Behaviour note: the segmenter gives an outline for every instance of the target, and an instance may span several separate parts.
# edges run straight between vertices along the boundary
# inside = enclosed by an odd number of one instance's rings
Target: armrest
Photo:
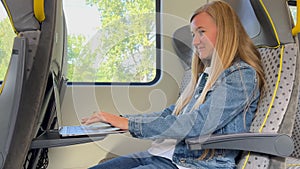
[[[285,134],[273,133],[239,133],[237,134],[233,134],[213,136],[204,136],[195,138],[187,139],[186,142],[191,150],[210,149],[227,149],[240,150],[257,152],[262,153],[269,154],[277,156],[286,157],[292,153],[294,149],[294,145],[293,140],[289,136]]]

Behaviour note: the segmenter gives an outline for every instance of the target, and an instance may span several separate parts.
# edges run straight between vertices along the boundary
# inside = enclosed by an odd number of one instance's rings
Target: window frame
[[[73,87],[80,86],[151,86],[155,84],[159,81],[162,76],[161,69],[161,0],[155,0],[155,7],[156,17],[155,15],[156,23],[156,68],[155,72],[156,72],[155,76],[153,80],[149,82],[71,82],[73,81],[67,82],[67,86],[70,87],[75,86]],[[66,33],[68,32],[66,31],[65,31]]]

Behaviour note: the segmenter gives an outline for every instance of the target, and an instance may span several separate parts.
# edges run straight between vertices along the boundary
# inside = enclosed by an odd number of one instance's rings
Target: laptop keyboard
[[[93,135],[99,135],[116,133],[120,133],[121,131],[119,128],[113,127],[108,124],[103,125],[103,124],[99,125],[81,126],[63,126],[60,130],[59,132],[61,136],[76,136]]]

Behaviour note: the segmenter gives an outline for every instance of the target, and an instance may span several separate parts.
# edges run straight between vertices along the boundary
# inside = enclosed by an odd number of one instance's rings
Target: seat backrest
[[[299,166],[300,160],[299,162],[300,156],[300,91],[299,89],[298,101],[296,113],[296,116],[294,125],[292,135],[292,137],[294,141],[294,151],[291,156],[293,158],[299,159],[295,161],[297,166]],[[292,164],[290,164],[291,166],[295,165],[294,160]],[[298,67],[297,67],[298,69],[300,68]],[[299,71],[300,70],[296,71],[299,72]],[[299,34],[298,37],[299,39]]]
[[[179,57],[185,72],[181,81],[180,89],[179,93],[181,94],[187,85],[190,80],[191,76],[191,65],[192,57],[193,53],[192,40],[191,30],[189,25],[186,25],[176,30],[173,35],[173,47],[178,57]]]
[[[258,49],[261,55],[267,83],[266,91],[264,97],[260,100],[257,113],[251,127],[250,131],[259,133],[263,132],[284,133],[291,136],[295,117],[296,107],[298,100],[299,72],[298,68],[299,64],[297,38],[292,35],[291,31],[293,27],[292,17],[286,2],[282,0],[238,0],[225,0],[233,7],[239,16],[244,27]],[[241,158],[238,162],[238,168],[260,169],[261,168],[284,168],[285,164],[285,159],[252,152],[244,152]],[[177,43],[180,41],[185,44],[184,48],[189,48],[186,44],[192,41],[177,39],[185,35],[177,36],[175,36]],[[176,52],[181,59],[187,56],[188,52]],[[182,30],[188,28],[180,28],[175,32],[174,36],[179,32],[184,33]],[[174,43],[175,51],[181,48]],[[185,53],[185,56],[180,56],[181,53]],[[185,36],[190,36],[190,33]]]
[[[259,133],[263,132],[284,133],[291,136],[295,116],[295,112],[298,99],[299,73],[297,68],[298,56],[298,47],[296,37],[292,36],[293,20],[286,1],[278,0],[274,0],[270,1],[266,0],[253,0],[247,1],[243,0],[238,3],[233,0],[228,0],[239,15],[239,16],[243,22],[243,18],[257,20],[251,24],[258,24],[255,26],[248,27],[244,25],[245,28],[260,52],[267,84],[265,95],[259,102],[258,111],[255,118],[252,123],[250,131]],[[285,159],[252,152],[245,152],[242,158],[238,164],[239,168],[258,168],[285,168]],[[252,18],[243,11],[246,9],[252,9],[255,15]],[[245,6],[244,10],[240,11],[240,6]],[[253,34],[249,34],[249,32],[254,32]],[[257,29],[255,30],[248,30],[250,29]]]
[[[7,149],[9,149],[12,137],[12,132],[10,132],[14,127],[17,117],[17,113],[19,109],[19,105],[21,97],[25,68],[25,56],[26,42],[24,38],[16,38],[14,42],[13,50],[16,51],[12,54],[6,75],[5,79],[1,85],[0,90],[0,111],[1,109],[0,118],[0,130],[1,128],[0,137],[0,157],[1,155],[0,162],[0,168],[2,168],[6,159]]]

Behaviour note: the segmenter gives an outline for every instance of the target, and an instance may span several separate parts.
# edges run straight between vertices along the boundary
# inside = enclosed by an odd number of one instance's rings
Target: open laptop
[[[124,133],[125,131],[110,125],[110,124],[100,122],[89,125],[84,125],[66,126],[62,126],[61,120],[62,118],[60,103],[60,99],[59,90],[54,80],[55,78],[53,77],[54,92],[57,117],[58,132],[61,137],[71,137],[90,136],[103,136],[109,134],[111,134]]]
[[[119,128],[114,127],[106,123],[94,123],[96,124],[86,125],[68,126],[63,126],[59,128],[59,133],[61,137],[72,137],[89,136],[98,136],[110,134],[115,134],[124,132],[124,130],[122,130]]]

